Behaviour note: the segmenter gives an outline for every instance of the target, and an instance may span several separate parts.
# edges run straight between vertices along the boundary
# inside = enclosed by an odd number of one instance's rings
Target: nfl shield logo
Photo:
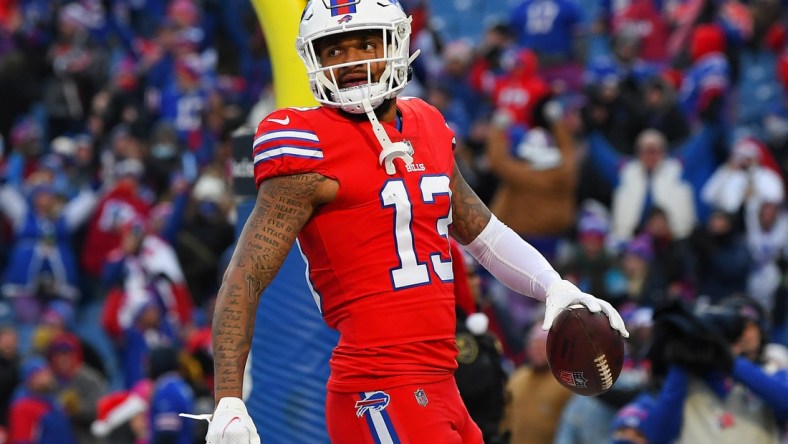
[[[426,406],[428,402],[428,400],[426,394],[423,389],[418,389],[418,390],[414,392],[415,397],[417,401],[420,406]]]
[[[583,372],[576,372],[561,370],[559,375],[559,379],[568,386],[572,386],[582,388],[586,388],[588,380],[583,376]]]

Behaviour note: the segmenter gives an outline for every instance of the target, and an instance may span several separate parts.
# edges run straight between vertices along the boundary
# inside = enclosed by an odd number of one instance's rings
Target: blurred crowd
[[[631,330],[624,370],[611,392],[596,398],[577,397],[553,379],[546,362],[539,303],[512,293],[456,249],[467,281],[458,282],[458,383],[469,408],[490,442],[553,443],[783,442],[788,409],[787,297],[788,219],[784,200],[788,158],[788,38],[783,4],[777,0],[503,0],[485,3],[490,20],[469,14],[464,1],[401,0],[413,20],[412,49],[421,49],[406,94],[422,97],[441,111],[457,137],[456,160],[469,183],[502,221],[535,246],[567,277],[583,290],[614,303]],[[236,215],[232,184],[232,133],[240,127],[254,127],[273,107],[271,67],[263,31],[248,0],[7,0],[0,3],[0,278],[0,443],[201,443],[200,423],[182,420],[177,412],[209,413],[213,408],[210,327],[214,298],[235,236]],[[485,23],[481,37],[452,32],[470,21]]]

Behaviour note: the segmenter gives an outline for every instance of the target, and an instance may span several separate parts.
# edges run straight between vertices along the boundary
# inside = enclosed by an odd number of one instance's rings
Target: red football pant
[[[459,394],[454,378],[450,377],[442,381],[428,384],[403,386],[388,390],[357,393],[342,393],[328,392],[326,402],[326,419],[329,438],[333,444],[439,444],[483,444],[483,438],[480,430],[470,417]]]

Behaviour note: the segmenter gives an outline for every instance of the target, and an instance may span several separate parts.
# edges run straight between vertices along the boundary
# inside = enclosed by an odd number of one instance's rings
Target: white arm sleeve
[[[488,224],[477,237],[464,248],[483,266],[502,283],[511,289],[524,295],[543,301],[547,299],[547,290],[553,282],[561,281],[561,277],[541,253],[492,215],[491,219]]]

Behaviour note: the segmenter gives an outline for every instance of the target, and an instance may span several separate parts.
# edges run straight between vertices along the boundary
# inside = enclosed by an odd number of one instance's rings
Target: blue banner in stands
[[[329,374],[328,360],[338,340],[338,333],[324,324],[305,280],[305,264],[297,247],[293,247],[279,273],[263,295],[257,314],[255,333],[252,348],[251,392],[247,400],[248,409],[258,428],[262,442],[268,444],[317,443],[329,443],[325,423],[325,387]],[[238,234],[253,207],[253,200],[245,200],[238,205]]]
[[[305,281],[305,264],[297,247],[293,247],[279,274],[263,295],[258,313],[252,351],[252,390],[247,402],[250,414],[255,420],[263,443],[269,444],[316,443],[329,443],[325,423],[325,387],[329,374],[328,360],[338,340],[338,333],[325,325],[321,317]]]

